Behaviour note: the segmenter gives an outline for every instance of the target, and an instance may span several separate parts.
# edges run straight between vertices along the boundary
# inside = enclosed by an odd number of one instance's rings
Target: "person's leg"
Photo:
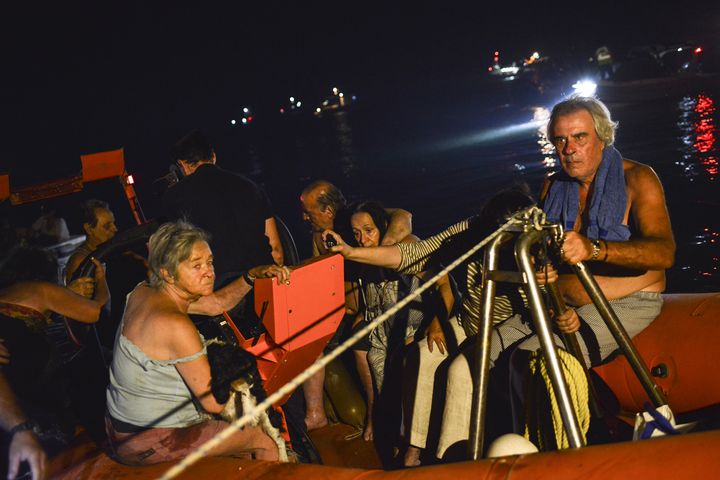
[[[587,365],[596,365],[602,362],[613,352],[618,349],[618,345],[593,303],[575,309],[582,320],[582,324],[578,337]],[[637,292],[631,295],[622,298],[609,301],[610,305],[630,337],[634,337],[647,327],[660,313],[663,301],[661,294],[654,292]]]
[[[246,427],[241,430],[236,432],[221,444],[211,450],[209,456],[221,456],[244,457],[250,454],[256,459],[270,461],[278,461],[278,447],[274,440],[267,435],[258,425],[254,427]],[[220,426],[223,428],[228,424]]]
[[[135,433],[119,433],[113,429],[109,419],[106,423],[109,438],[117,460],[126,465],[146,465],[179,460],[191,453],[207,441],[228,427],[228,423],[221,421],[208,421],[182,428],[152,428]],[[278,460],[278,448],[275,442],[258,427],[246,427],[230,436],[227,440],[210,451],[209,456],[228,456],[244,458],[253,458],[272,461]]]
[[[448,374],[445,403],[438,447],[436,455],[441,459],[445,454],[447,449],[457,443],[468,439],[472,402],[473,384],[470,366],[470,362],[473,357],[476,337],[471,337],[461,347],[460,354],[451,363]],[[520,315],[514,315],[502,323],[494,327],[491,335],[490,368],[492,369],[495,361],[504,350],[533,333],[528,323],[524,322]]]
[[[404,413],[407,419],[405,423],[411,427],[407,438],[408,446],[404,459],[404,466],[415,466],[420,465],[420,456],[427,443],[428,430],[433,404],[436,372],[441,363],[449,358],[449,352],[441,353],[435,344],[432,352],[428,349],[427,339],[423,339],[413,348],[417,349],[408,358],[406,374],[417,381],[413,382],[408,377],[403,386],[405,390],[403,397],[405,402]],[[448,335],[453,335],[455,340],[447,343],[457,345],[466,339],[465,333],[456,318],[451,318],[448,323],[449,327]]]
[[[329,423],[324,408],[323,393],[325,374],[325,369],[323,368],[303,383],[303,390],[306,406],[305,422],[308,431],[324,427]]]
[[[355,350],[354,355],[357,369],[361,382],[366,393],[367,403],[366,423],[363,435],[365,441],[373,441],[373,425],[372,421],[374,402],[374,389],[372,377],[366,351]]]

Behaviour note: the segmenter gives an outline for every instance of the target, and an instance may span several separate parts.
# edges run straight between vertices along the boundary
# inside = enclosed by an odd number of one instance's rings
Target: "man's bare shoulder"
[[[661,188],[661,183],[654,169],[648,165],[629,159],[624,159],[624,172],[627,184],[630,189],[642,188],[646,188],[654,186]]]
[[[420,240],[420,238],[413,234],[408,234],[407,236],[402,239],[399,243],[418,243]]]

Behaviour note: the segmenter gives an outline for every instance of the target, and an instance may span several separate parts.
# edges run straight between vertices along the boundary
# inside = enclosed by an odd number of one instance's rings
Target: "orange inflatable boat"
[[[346,439],[345,435],[337,433],[342,426],[334,425],[313,433],[318,450],[327,465],[295,464],[282,464],[222,458],[205,458],[183,473],[179,478],[224,478],[277,480],[294,478],[333,479],[388,479],[411,478],[558,479],[570,478],[601,479],[625,479],[641,475],[645,478],[712,478],[720,468],[720,430],[715,430],[656,438],[634,442],[622,442],[554,452],[519,455],[478,461],[415,468],[410,470],[382,471],[367,442]],[[720,293],[666,295],[662,314],[633,341],[641,355],[652,371],[655,379],[665,391],[675,414],[709,411],[720,405],[720,374],[713,366],[713,355],[720,338]],[[171,466],[128,467],[118,464],[88,441],[53,459],[51,477],[57,479],[124,478],[135,479],[158,478]],[[618,358],[596,370],[617,396],[623,411],[640,411],[647,398],[624,358]]]

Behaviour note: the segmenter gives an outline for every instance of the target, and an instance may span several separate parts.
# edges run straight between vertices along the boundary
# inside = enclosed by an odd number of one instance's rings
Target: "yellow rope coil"
[[[585,439],[590,424],[589,395],[587,377],[579,361],[573,356],[562,348],[558,348],[557,353],[575,412],[577,416],[583,439]],[[541,350],[531,353],[529,364],[529,373],[533,376],[538,375],[538,369],[548,395],[551,407],[551,417],[557,449],[564,449],[569,447],[569,442],[552,384],[548,374],[546,362]],[[536,436],[536,440],[542,443],[542,422],[536,421],[537,431],[532,433]],[[532,441],[531,434],[530,418],[526,418],[525,438]],[[556,449],[551,446],[542,444],[537,447],[542,451]],[[533,406],[528,404],[527,412],[531,412]]]

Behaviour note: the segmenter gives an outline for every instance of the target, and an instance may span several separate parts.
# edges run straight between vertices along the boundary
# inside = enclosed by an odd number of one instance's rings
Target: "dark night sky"
[[[635,44],[668,43],[687,39],[712,40],[719,49],[720,8],[711,2],[653,2],[598,2],[592,9],[577,2],[539,2],[532,7],[526,2],[503,1],[496,4],[439,2],[412,5],[389,2],[294,2],[293,6],[272,2],[163,2],[130,0],[122,2],[16,2],[3,8],[0,33],[3,57],[1,88],[3,140],[0,144],[0,170],[15,172],[31,164],[75,162],[80,153],[131,144],[158,145],[154,155],[166,151],[168,141],[189,128],[227,115],[239,105],[274,106],[288,94],[319,95],[336,82],[359,91],[387,83],[389,89],[408,81],[419,82],[426,76],[478,73],[488,64],[491,52],[497,48],[513,59],[537,49],[556,55],[583,55],[602,44],[620,48]]]

